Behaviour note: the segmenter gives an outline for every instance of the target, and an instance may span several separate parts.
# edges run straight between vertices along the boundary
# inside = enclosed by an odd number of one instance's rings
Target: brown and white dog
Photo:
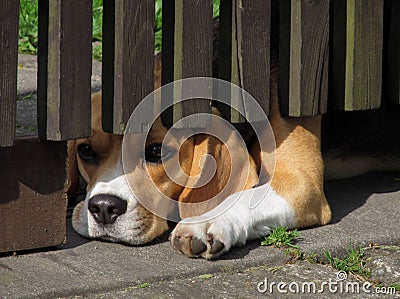
[[[172,246],[189,256],[200,256],[206,258],[214,258],[236,246],[244,245],[246,241],[268,234],[270,230],[278,226],[293,228],[327,224],[331,218],[331,211],[323,191],[323,164],[320,147],[321,116],[293,119],[281,117],[277,102],[277,71],[272,72],[272,106],[269,120],[275,136],[276,148],[275,153],[276,163],[272,181],[256,187],[258,180],[258,171],[261,161],[269,159],[271,154],[262,152],[257,142],[250,146],[249,154],[250,168],[236,174],[236,179],[243,182],[241,188],[231,188],[226,195],[237,196],[240,192],[240,197],[231,208],[216,217],[207,218],[207,214],[218,208],[213,205],[201,211],[180,208],[181,218],[186,218],[177,224],[170,237]],[[146,176],[142,167],[137,167],[125,177],[121,159],[122,136],[105,133],[102,129],[101,112],[101,93],[92,95],[92,132],[91,137],[68,142],[69,170],[69,194],[76,192],[79,184],[78,173],[87,184],[86,199],[75,207],[72,221],[74,229],[80,234],[87,237],[131,244],[145,244],[168,230],[167,221],[147,211],[140,203],[132,192],[127,180],[143,180]],[[146,139],[145,163],[152,180],[162,193],[182,203],[192,203],[205,201],[219,193],[225,185],[231,168],[226,146],[217,138],[203,134],[193,136],[183,142],[177,140],[168,145],[173,155],[179,155],[179,162],[182,169],[188,175],[195,176],[201,173],[201,157],[209,153],[217,162],[217,170],[211,181],[201,188],[189,188],[175,183],[166,175],[164,167],[174,159],[163,160],[161,152],[162,143],[167,130],[159,119],[153,125]],[[255,209],[249,209],[251,197],[262,191],[267,194]],[[160,87],[161,62],[156,58],[155,79],[155,88]],[[140,193],[155,201],[159,200],[157,194],[145,194],[149,190],[144,182],[142,190],[135,190],[135,194]],[[234,145],[237,137],[233,136],[231,141]],[[205,221],[195,220],[210,219]]]
[[[167,221],[147,211],[138,200],[137,194],[157,203],[161,200],[159,192],[150,192],[143,164],[145,164],[152,181],[163,194],[181,203],[196,203],[206,201],[223,190],[228,180],[232,167],[227,147],[218,138],[205,134],[198,134],[184,140],[179,140],[179,135],[167,143],[169,158],[163,157],[162,148],[164,138],[168,131],[159,118],[155,121],[146,138],[145,153],[138,151],[136,155],[143,155],[141,164],[135,166],[125,177],[122,160],[122,136],[106,133],[102,130],[101,111],[101,93],[92,95],[92,135],[88,138],[70,141],[68,145],[69,168],[69,194],[73,195],[79,188],[79,174],[87,184],[86,198],[75,207],[72,222],[74,229],[80,234],[87,237],[137,245],[148,243],[168,230]],[[299,228],[327,224],[331,219],[331,211],[323,190],[324,168],[321,152],[321,117],[293,118],[283,118],[279,111],[278,101],[277,70],[272,70],[270,122],[274,134],[276,146],[274,152],[276,164],[272,179],[260,185],[258,174],[262,162],[271,159],[271,153],[261,151],[258,142],[249,144],[245,154],[250,162],[247,167],[238,160],[239,170],[235,172],[235,184],[222,194],[222,199],[227,201],[237,198],[231,207],[222,213],[217,213],[219,200],[205,209],[189,209],[179,206],[179,214],[183,220],[177,224],[170,237],[172,246],[190,257],[214,258],[236,246],[244,245],[248,241],[268,234],[275,227]],[[334,178],[357,175],[372,170],[400,170],[399,163],[380,163],[388,161],[369,158],[349,161],[337,155],[336,159],[326,158],[325,162],[329,168],[325,173]],[[195,177],[202,173],[202,157],[207,154],[213,156],[216,162],[216,173],[207,184],[199,188],[191,188],[184,184],[178,184],[170,179],[165,170],[168,165],[177,161],[185,174]],[[155,65],[155,89],[161,86],[161,61],[157,55]],[[262,193],[262,199],[256,208],[250,208],[252,199]],[[233,133],[229,141],[233,145],[239,142],[239,137]],[[129,182],[139,182],[136,189],[133,194]],[[170,156],[178,157],[172,160]]]

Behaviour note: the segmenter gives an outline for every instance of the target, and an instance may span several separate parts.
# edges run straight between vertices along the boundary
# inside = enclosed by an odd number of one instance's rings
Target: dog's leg
[[[207,259],[214,258],[227,251],[233,246],[241,246],[245,244],[247,240],[253,239],[263,235],[267,235],[271,229],[278,226],[295,227],[295,220],[294,209],[280,196],[273,190],[269,184],[266,184],[261,186],[236,193],[230,196],[219,206],[211,211],[206,213],[201,216],[187,218],[179,223],[171,235],[171,245],[188,256],[200,256]],[[262,198],[258,204],[257,200]],[[231,208],[228,204],[232,204]]]
[[[323,163],[320,148],[320,132],[321,118],[320,116],[304,118],[290,119],[281,118],[279,115],[276,119],[271,119],[271,123],[274,129],[277,147],[276,150],[276,165],[273,179],[271,184],[276,193],[286,200],[295,211],[295,227],[305,227],[315,225],[323,225],[328,223],[331,218],[331,211],[329,205],[326,200],[323,190]]]
[[[201,216],[188,218],[180,222],[172,233],[171,238],[171,245],[189,256],[200,256],[208,259],[214,258],[227,251],[233,246],[240,246],[245,244],[247,240],[254,239],[269,234],[272,229],[279,226],[291,228],[296,227],[303,227],[320,224],[325,224],[330,221],[331,213],[323,192],[322,161],[318,146],[319,141],[307,128],[307,123],[303,126],[297,125],[285,139],[285,143],[279,143],[276,152],[277,161],[272,182],[255,188],[236,193],[230,196],[219,206]],[[302,138],[306,139],[303,144],[299,143]],[[315,118],[312,123],[319,121]],[[298,149],[294,153],[292,148]]]
[[[270,121],[274,132],[277,146],[275,151],[276,165],[272,181],[259,187],[242,191],[229,196],[221,205],[201,216],[188,218],[179,223],[171,235],[171,245],[188,256],[200,256],[208,259],[216,257],[227,251],[233,246],[240,246],[245,244],[247,240],[254,239],[270,233],[271,229],[280,226],[291,228],[327,224],[331,218],[331,211],[323,192],[323,167],[320,149],[320,117],[298,118],[282,118],[278,110],[276,88],[272,89],[272,98],[276,100],[272,105]],[[259,160],[267,161],[270,157],[265,153],[259,153]]]

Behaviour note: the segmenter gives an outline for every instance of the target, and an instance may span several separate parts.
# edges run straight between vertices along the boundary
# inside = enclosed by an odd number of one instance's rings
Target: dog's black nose
[[[125,213],[127,208],[127,202],[116,196],[104,194],[96,195],[91,198],[88,203],[88,208],[90,212],[93,216],[97,223],[102,224],[110,224],[114,223],[117,217]]]

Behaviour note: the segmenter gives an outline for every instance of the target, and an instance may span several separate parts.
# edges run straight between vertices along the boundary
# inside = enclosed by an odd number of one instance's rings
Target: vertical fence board
[[[382,69],[383,25],[383,0],[338,0],[334,2],[334,10],[333,81],[333,94],[335,101],[335,106],[340,109],[349,110],[361,110],[379,108],[381,101]]]
[[[237,85],[240,84],[239,79],[238,56],[237,49],[238,51],[236,24],[236,0],[220,1],[219,32],[219,46],[217,58],[218,60],[218,78],[225,80]],[[223,117],[233,123],[245,122],[245,118],[241,115],[233,108],[219,103],[218,107]],[[241,103],[231,103],[231,105],[238,105]],[[239,98],[238,94],[236,98]]]
[[[326,112],[328,84],[328,66],[329,16],[329,0],[322,0],[310,1],[286,0],[280,2],[280,72],[280,105],[282,114],[288,116],[310,116]]]
[[[238,50],[239,74],[240,86],[248,92],[254,97],[267,115],[269,112],[270,85],[270,44],[271,4],[271,0],[252,0],[254,1],[237,2],[236,11],[237,9],[237,24]],[[264,120],[263,114],[254,115],[254,110],[252,115],[246,115],[246,119],[250,121]],[[244,96],[243,100],[245,107],[247,99]]]
[[[103,98],[103,129],[108,132],[118,134],[123,134],[130,115],[143,98],[154,90],[154,1],[150,0],[131,1],[127,0],[104,1],[103,44],[103,68],[102,72]],[[149,127],[145,115],[143,120],[138,120],[141,124],[141,128],[137,128],[139,133]],[[152,107],[148,107],[148,113],[153,113]]]
[[[207,0],[191,1],[175,0],[174,13],[173,15],[168,7],[169,14],[163,15],[163,27],[174,25],[173,35],[170,35],[172,30],[163,31],[163,39],[169,47],[173,40],[174,50],[173,64],[163,56],[163,67],[165,66],[170,70],[173,65],[173,80],[177,80],[190,77],[212,77],[212,52],[213,54],[212,33],[213,24],[212,17],[212,1]],[[211,101],[208,99],[194,99],[174,104],[172,115],[162,118],[167,125],[171,125],[177,121],[187,116],[199,113],[211,113]],[[195,116],[190,119],[179,123],[175,127],[205,127],[209,122],[209,118],[205,117],[197,117]],[[178,87],[174,89],[174,97],[179,98],[181,92]],[[168,70],[162,74],[165,76],[171,76],[172,72]],[[164,78],[162,82],[172,82],[171,78]],[[166,5],[162,7],[165,9]]]
[[[247,1],[245,2],[234,0],[221,3],[220,12],[220,40],[219,77],[238,85],[247,91],[259,102],[265,113],[269,113],[270,81],[270,35],[271,13],[271,1]],[[262,113],[242,116],[232,108],[228,107],[221,107],[224,117],[233,122],[244,122],[246,117],[247,120],[255,121],[263,119]],[[241,103],[230,103],[235,106],[240,105],[244,105],[248,99],[244,98],[244,95],[233,95],[232,101],[235,99],[241,101]]]
[[[387,63],[388,75],[387,77],[388,83],[387,87],[388,93],[387,93],[389,101],[393,103],[400,104],[400,39],[400,1],[396,0],[389,1],[391,6],[389,31],[388,44],[388,52]]]
[[[55,1],[39,0],[39,52],[38,63],[39,67],[38,86],[38,127],[40,139],[57,140],[64,140],[82,137],[90,135],[90,92],[91,62],[92,48],[91,44],[92,34],[92,0],[59,0]]]
[[[17,54],[18,36],[18,25],[19,1],[9,0],[0,0],[0,85],[0,146],[12,146],[15,134],[16,118],[17,77],[17,62],[18,58]]]

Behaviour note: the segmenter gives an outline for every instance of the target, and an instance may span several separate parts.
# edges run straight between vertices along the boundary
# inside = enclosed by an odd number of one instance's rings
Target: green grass
[[[38,0],[20,0],[19,34],[18,49],[19,53],[37,54],[38,36]],[[93,0],[93,35],[92,42],[98,42],[94,48],[92,55],[94,59],[101,60],[102,58],[102,23],[103,5],[102,7],[103,0]],[[155,52],[161,51],[162,43],[162,0],[155,0]],[[214,0],[213,11],[213,16],[215,17],[219,15],[219,6],[220,0]]]
[[[102,4],[103,0],[93,0],[93,21],[92,26],[93,26],[92,30],[93,34],[93,41],[101,41],[102,39],[102,20],[103,8]]]
[[[93,0],[93,9],[92,38],[93,36],[92,41],[95,42],[100,42],[95,46],[93,45],[92,53],[93,59],[100,60],[102,60],[102,43],[101,45],[102,39],[102,20],[103,8],[102,4],[103,0]]]
[[[318,263],[318,258],[317,254],[313,253],[310,253],[303,258],[310,263]]]
[[[268,246],[272,245],[278,248],[287,247],[298,249],[298,248],[295,244],[296,240],[300,235],[298,231],[296,230],[288,231],[287,228],[283,227],[277,227],[266,237],[264,239],[260,244],[264,246]]]
[[[139,289],[141,289],[146,288],[151,286],[151,284],[149,283],[144,283],[140,284],[134,287],[134,288]]]
[[[155,51],[157,52],[161,51],[162,41],[162,1],[160,0],[156,0],[155,3],[155,11],[156,9],[155,16]]]
[[[365,263],[362,259],[364,255],[363,252],[362,247],[354,248],[351,244],[345,256],[343,258],[333,257],[330,251],[326,251],[325,254],[329,264],[335,269],[341,271],[349,272],[353,274],[357,274],[363,277],[370,277],[370,271],[365,267]]]
[[[394,283],[396,284],[391,284],[387,286],[393,288],[398,292],[400,292],[400,283]]]
[[[278,227],[271,231],[270,235],[266,236],[261,243],[262,246],[274,246],[281,249],[285,249],[284,251],[285,255],[289,257],[288,263],[291,263],[297,260],[300,260],[304,258],[303,253],[301,252],[299,247],[295,245],[296,241],[300,237],[300,233],[296,230],[291,230],[291,231],[284,227]]]
[[[20,0],[19,28],[18,33],[18,53],[37,54],[38,38],[38,0]],[[103,7],[102,4],[103,0],[93,0],[93,35],[92,41],[97,41],[101,44],[93,49],[93,58],[101,60],[102,22]]]
[[[97,45],[98,46],[93,45],[92,54],[93,59],[101,61],[102,59],[102,45],[101,43]]]
[[[38,0],[20,0],[19,28],[18,33],[18,52],[20,53],[37,54],[38,38]],[[102,0],[93,0],[93,41],[102,41],[102,12],[103,14]],[[98,54],[100,49],[94,49],[94,53],[101,58]]]
[[[27,94],[19,95],[17,97],[17,101],[29,100],[34,98],[35,95],[34,92],[31,92]]]
[[[212,278],[215,276],[212,274],[201,274],[203,275],[199,275],[198,278],[203,280],[207,280]]]
[[[38,12],[37,10],[38,4],[37,0],[20,0],[19,28],[18,35],[18,51],[21,53],[37,54],[38,34]]]

